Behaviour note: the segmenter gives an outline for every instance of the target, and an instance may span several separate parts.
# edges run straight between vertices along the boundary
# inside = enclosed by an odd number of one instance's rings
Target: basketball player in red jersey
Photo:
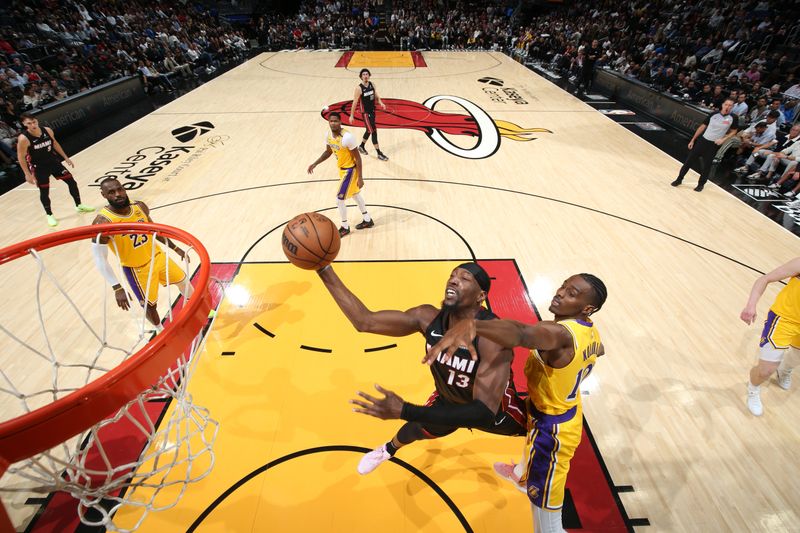
[[[372,142],[377,152],[378,159],[382,161],[387,161],[388,157],[380,150],[377,135],[376,114],[375,104],[380,105],[382,109],[386,109],[385,105],[381,100],[374,85],[370,80],[371,74],[369,70],[364,67],[359,74],[360,82],[355,89],[353,101],[351,108],[349,119],[350,124],[353,124],[353,117],[359,101],[361,102],[363,119],[365,124],[366,130],[362,138],[362,142],[358,148],[361,154],[368,155],[365,144],[370,135],[372,136]]]
[[[436,389],[423,407],[409,403],[393,392],[376,385],[376,389],[386,397],[380,399],[359,391],[360,399],[352,400],[356,411],[383,419],[402,419],[407,421],[387,443],[364,455],[358,466],[359,473],[367,474],[392,457],[399,448],[418,440],[439,438],[452,433],[460,427],[474,428],[497,434],[519,436],[525,435],[525,420],[524,401],[517,396],[511,374],[512,351],[484,338],[477,338],[472,342],[477,359],[472,360],[467,349],[460,350],[448,361],[432,361],[431,369]],[[482,306],[490,288],[490,279],[485,270],[475,263],[464,263],[453,270],[447,282],[441,309],[426,304],[403,311],[395,310],[371,311],[346,287],[330,266],[319,270],[318,274],[340,308],[358,331],[399,337],[419,333],[425,335],[427,347],[437,343],[452,324],[464,318],[482,321],[498,318]]]

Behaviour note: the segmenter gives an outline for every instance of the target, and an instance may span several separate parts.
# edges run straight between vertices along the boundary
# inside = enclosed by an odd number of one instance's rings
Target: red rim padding
[[[210,275],[210,261],[207,251],[200,241],[185,231],[167,225],[138,223],[117,223],[80,227],[50,234],[25,241],[0,250],[0,265],[27,255],[30,249],[41,250],[83,239],[89,240],[98,234],[108,235],[156,232],[164,237],[173,238],[192,247],[200,258],[200,267],[197,275],[194,295],[168,326],[149,343],[118,366],[82,388],[41,408],[0,424],[0,476],[9,465],[52,448],[110,416],[158,380],[191,343],[206,322],[212,303],[210,294],[207,289]]]

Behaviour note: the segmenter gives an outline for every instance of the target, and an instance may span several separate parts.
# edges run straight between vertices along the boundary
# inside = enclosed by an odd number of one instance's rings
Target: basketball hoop
[[[28,257],[34,261],[38,274],[28,269],[14,270],[21,279],[36,277],[36,305],[41,331],[36,335],[14,334],[0,320],[0,332],[5,334],[14,350],[22,350],[31,360],[51,370],[50,382],[25,391],[32,371],[14,372],[0,367],[0,397],[12,397],[20,409],[18,417],[3,410],[0,426],[0,476],[12,474],[28,483],[26,487],[0,487],[4,493],[18,491],[66,491],[79,499],[78,513],[82,522],[116,531],[134,531],[150,511],[174,507],[188,484],[206,477],[213,465],[213,444],[219,427],[206,410],[194,404],[187,388],[205,339],[202,330],[207,322],[212,303],[208,287],[210,275],[210,257],[200,241],[183,230],[161,224],[123,223],[87,226],[49,234],[0,249],[0,266]],[[60,282],[50,269],[91,254],[89,241],[98,235],[146,235],[152,238],[153,254],[169,252],[155,237],[169,238],[188,246],[184,267],[187,277],[189,250],[200,257],[193,293],[174,314],[170,308],[165,328],[148,342],[149,332],[145,330],[143,308],[132,348],[122,348],[112,334],[125,329],[114,325],[109,332],[109,320],[128,320],[137,305],[134,300],[127,314],[108,303],[111,291],[104,279],[93,270],[78,279],[82,287],[90,283],[102,288],[102,318],[90,316],[79,308],[81,302],[69,294],[77,281]],[[97,348],[94,354],[79,353],[80,360],[49,336],[53,321],[47,318],[47,308],[60,294],[67,303],[59,300],[58,321],[73,311],[95,339],[88,339]],[[110,445],[104,446],[104,433],[121,421],[130,426],[145,443],[139,456],[115,465]],[[160,423],[148,417],[147,405],[152,401],[170,402]],[[42,251],[70,246],[77,253],[64,255],[47,267]],[[125,505],[134,509],[130,524],[114,524],[114,513]],[[0,508],[0,531],[14,530],[4,505]],[[42,349],[34,344],[40,333],[44,339]],[[148,284],[154,274],[151,261]],[[48,290],[54,294],[49,298],[43,295]],[[32,325],[33,317],[25,325]]]

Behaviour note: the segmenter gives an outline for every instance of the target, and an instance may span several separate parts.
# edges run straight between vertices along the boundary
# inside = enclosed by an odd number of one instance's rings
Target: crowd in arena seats
[[[301,6],[297,14],[290,17],[262,16],[258,22],[258,33],[263,44],[273,50],[292,48],[336,48],[373,49],[377,46],[384,46],[388,49],[484,49],[507,50],[513,36],[512,17],[517,1],[495,0],[480,2],[429,0],[395,0],[387,10],[382,0],[307,0]]]
[[[212,73],[220,63],[243,57],[248,47],[244,34],[224,24],[210,10],[178,2],[105,0],[81,2],[74,0],[25,0],[0,8],[0,163],[9,164],[16,160],[14,142],[20,130],[17,118],[20,113],[44,106],[121,77],[132,75],[142,75],[147,91],[156,87],[172,90],[171,75],[192,76]]]
[[[775,1],[753,0],[731,3],[715,0],[685,2],[670,0],[638,0],[622,3],[611,0],[577,2],[567,10],[559,10],[537,18],[529,25],[520,29],[514,37],[515,52],[528,58],[550,62],[557,68],[579,78],[595,40],[597,49],[596,66],[612,69],[662,91],[710,109],[719,109],[723,99],[732,98],[737,102],[735,111],[748,124],[763,120],[772,108],[780,111],[779,128],[794,122],[797,117],[797,100],[800,95],[798,80],[798,18],[787,4]]]

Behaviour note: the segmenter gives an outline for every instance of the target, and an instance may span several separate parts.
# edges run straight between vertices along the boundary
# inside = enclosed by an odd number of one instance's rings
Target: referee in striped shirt
[[[720,112],[708,117],[704,123],[699,126],[688,145],[689,153],[675,180],[670,184],[674,187],[680,186],[691,165],[698,157],[702,159],[702,164],[698,183],[694,190],[698,192],[702,191],[708,178],[714,156],[719,146],[738,132],[735,123],[736,117],[730,113],[735,103],[730,99],[726,99],[721,106]]]

